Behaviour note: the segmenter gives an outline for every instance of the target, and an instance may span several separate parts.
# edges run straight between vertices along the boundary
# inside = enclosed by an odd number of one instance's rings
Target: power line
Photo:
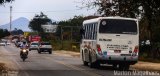
[[[12,11],[12,13],[41,13],[39,12],[50,13],[61,12],[65,13],[63,12],[72,12],[82,10],[80,9],[76,9],[74,10],[63,10],[51,11],[38,11],[40,12],[34,11]],[[1,13],[11,13],[9,12],[0,12]]]

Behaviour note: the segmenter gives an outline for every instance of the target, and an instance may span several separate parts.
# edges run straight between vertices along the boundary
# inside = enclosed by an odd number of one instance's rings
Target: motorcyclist
[[[21,46],[20,44],[21,51],[20,52],[20,56],[23,52],[23,50],[24,48],[27,52],[27,56],[28,54],[28,49],[27,51],[28,47],[28,46],[26,42],[22,42]]]

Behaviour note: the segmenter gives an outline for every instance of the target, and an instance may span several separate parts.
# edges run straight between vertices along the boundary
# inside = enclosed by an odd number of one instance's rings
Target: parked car
[[[0,46],[6,46],[6,42],[4,41],[0,41]]]
[[[7,39],[1,39],[1,41],[7,41]]]
[[[29,46],[29,51],[34,50],[38,50],[39,46],[39,42],[31,42]]]
[[[11,44],[8,40],[6,44],[8,45],[12,45]]]
[[[49,54],[52,54],[52,45],[48,42],[41,42],[39,46],[38,53],[45,52],[49,52]]]
[[[22,43],[23,42],[17,41],[16,40],[15,45],[16,47],[20,47],[20,46]]]
[[[14,42],[18,41],[18,39],[14,39],[10,41],[13,43],[16,43]]]

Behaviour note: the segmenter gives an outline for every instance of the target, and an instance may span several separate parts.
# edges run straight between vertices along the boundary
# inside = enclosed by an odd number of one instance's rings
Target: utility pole
[[[72,39],[73,27],[71,27],[71,44],[72,42],[73,39]]]
[[[12,6],[10,6],[10,32],[11,34],[12,26]]]
[[[61,25],[61,49],[63,49],[63,27]]]

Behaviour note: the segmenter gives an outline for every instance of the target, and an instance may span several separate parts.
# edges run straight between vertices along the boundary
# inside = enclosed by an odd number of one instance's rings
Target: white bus
[[[88,65],[91,67],[97,67],[101,65],[99,64],[110,64],[117,68],[124,70],[128,70],[130,65],[136,64],[138,60],[139,46],[139,30],[138,21],[137,19],[120,17],[100,17],[94,19],[86,20],[83,22],[83,26],[81,30],[82,39],[80,47],[80,51],[82,60],[84,65]]]

